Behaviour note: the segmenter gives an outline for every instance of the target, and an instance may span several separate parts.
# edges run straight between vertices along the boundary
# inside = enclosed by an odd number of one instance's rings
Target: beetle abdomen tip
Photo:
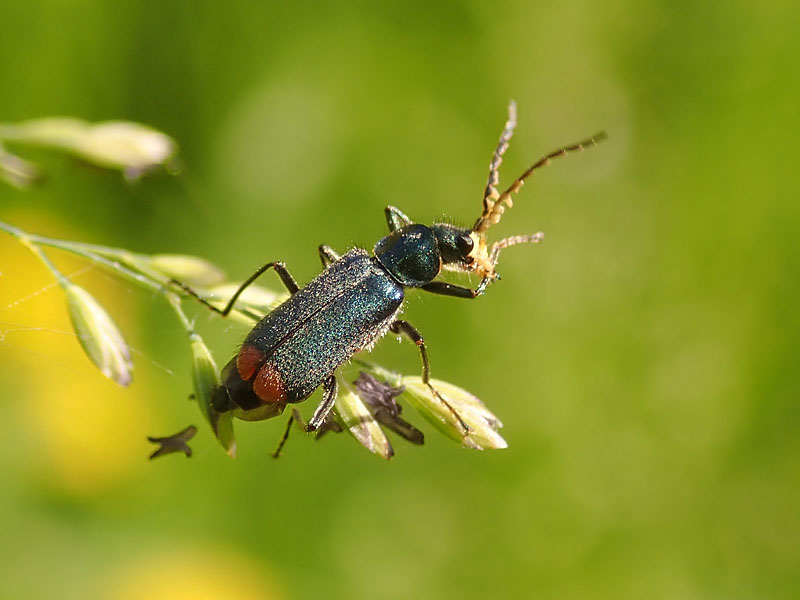
[[[272,404],[275,403],[285,403],[287,399],[287,392],[286,387],[280,374],[273,363],[267,362],[260,368],[253,381],[253,391],[263,402]]]

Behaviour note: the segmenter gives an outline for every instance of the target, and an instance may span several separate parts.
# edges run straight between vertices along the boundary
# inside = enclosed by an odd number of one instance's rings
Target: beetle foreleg
[[[454,408],[439,392],[430,382],[430,366],[423,338],[417,329],[407,322],[402,320],[395,320],[390,326],[390,330],[397,335],[401,333],[415,343],[419,349],[423,365],[422,380],[428,387],[436,398],[451,412],[461,426],[463,435],[469,434],[470,428]]]
[[[450,296],[469,299],[473,299],[482,293],[483,290],[480,286],[477,290],[441,281],[433,281],[420,287],[421,289],[433,293]]]

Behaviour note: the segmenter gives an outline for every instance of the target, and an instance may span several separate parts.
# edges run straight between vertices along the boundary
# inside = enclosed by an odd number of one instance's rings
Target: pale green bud
[[[135,179],[145,172],[159,165],[164,165],[175,152],[176,143],[167,135],[138,123],[119,121],[110,121],[90,126],[82,137],[75,142],[74,151],[85,159],[102,166],[123,170],[128,178]]]
[[[232,412],[218,413],[211,404],[215,390],[220,384],[217,366],[208,348],[200,336],[194,333],[190,337],[193,360],[193,374],[195,398],[205,417],[211,426],[216,438],[231,458],[235,458],[236,446],[232,422]]]
[[[61,282],[66,296],[68,309],[71,321],[80,343],[89,359],[99,368],[104,375],[122,386],[128,386],[132,379],[132,364],[129,349],[119,329],[105,310],[85,289],[65,280]]]
[[[138,123],[123,121],[111,121],[93,124],[75,118],[44,118],[21,123],[0,126],[0,137],[10,141],[59,148],[73,153],[90,162],[104,167],[122,170],[128,178],[137,178],[146,171],[160,165],[165,165],[176,151],[176,144],[172,138],[156,130]]]
[[[434,379],[429,381],[469,428],[467,433],[456,416],[431,390],[418,376],[402,376],[402,383],[405,387],[404,395],[419,412],[438,429],[449,437],[473,449],[497,449],[506,448],[507,444],[497,431],[502,425],[495,415],[489,411],[479,399],[465,390],[447,382]]]
[[[154,270],[168,277],[190,286],[205,288],[220,284],[225,280],[225,273],[218,267],[206,259],[190,255],[172,254],[154,254],[152,255],[137,255],[137,262],[146,268]]]
[[[39,170],[36,165],[15,155],[8,152],[2,144],[0,144],[0,179],[16,188],[24,190],[28,188],[41,177]]]

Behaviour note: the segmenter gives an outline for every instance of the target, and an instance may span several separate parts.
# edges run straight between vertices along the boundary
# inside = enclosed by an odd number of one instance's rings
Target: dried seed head
[[[396,398],[403,393],[404,387],[394,387],[377,379],[368,373],[362,371],[354,383],[358,394],[366,403],[371,413],[380,424],[414,444],[420,445],[424,443],[424,437],[421,431],[400,417],[403,408],[396,402]]]
[[[65,280],[61,282],[65,292],[70,319],[79,341],[89,359],[99,368],[104,375],[122,386],[128,386],[132,379],[132,364],[129,349],[119,329],[108,314],[92,295],[82,288]]]
[[[450,409],[444,404],[418,376],[403,376],[402,381],[406,388],[404,395],[420,413],[443,433],[468,447],[479,450],[507,448],[507,444],[497,431],[503,424],[493,415],[478,398],[466,391],[445,381],[432,379],[430,382],[469,428],[469,432],[465,435],[461,424]]]
[[[204,416],[211,426],[216,438],[231,458],[235,458],[236,446],[232,422],[233,416],[231,412],[219,413],[212,407],[212,399],[215,391],[220,384],[217,366],[208,348],[200,336],[194,333],[190,337],[193,361],[194,394]]]

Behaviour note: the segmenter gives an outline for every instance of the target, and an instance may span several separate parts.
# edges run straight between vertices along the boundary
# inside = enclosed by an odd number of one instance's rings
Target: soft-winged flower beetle
[[[534,171],[551,163],[551,159],[591,147],[605,137],[603,133],[546,154],[526,170],[502,193],[497,192],[498,170],[516,124],[516,108],[513,100],[509,105],[508,118],[490,164],[488,180],[483,193],[483,211],[470,229],[445,223],[423,224],[415,223],[401,211],[391,205],[384,210],[389,233],[374,245],[372,253],[357,247],[340,256],[325,244],[318,248],[324,271],[301,289],[282,262],[268,262],[245,281],[222,309],[211,305],[186,286],[178,284],[222,316],[229,314],[243,290],[264,272],[273,268],[291,296],[257,323],[244,340],[237,355],[221,370],[221,384],[214,390],[211,406],[218,414],[228,413],[243,420],[262,420],[281,415],[287,405],[302,402],[322,385],[323,397],[305,428],[308,432],[319,429],[333,407],[337,396],[336,370],[357,353],[371,348],[387,331],[407,337],[417,345],[422,359],[422,380],[459,422],[466,436],[470,428],[431,383],[429,361],[423,337],[410,323],[397,318],[404,300],[405,288],[418,288],[432,293],[470,299],[475,298],[500,277],[495,269],[501,250],[516,244],[540,242],[544,234],[517,235],[489,244],[486,235],[489,228],[500,221],[505,208],[513,206],[511,197]],[[444,270],[475,274],[482,279],[475,289],[438,280]]]

